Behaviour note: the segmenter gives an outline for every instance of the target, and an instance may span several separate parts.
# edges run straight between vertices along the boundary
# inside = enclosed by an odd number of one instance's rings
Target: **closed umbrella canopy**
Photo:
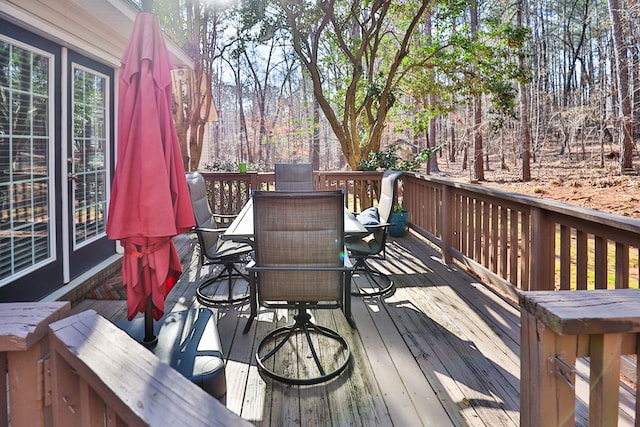
[[[123,261],[123,281],[127,288],[128,316],[129,321],[139,312],[145,312],[149,298],[153,303],[153,317],[157,320],[163,315],[165,298],[182,273],[181,263],[171,238],[192,228],[195,224],[178,141],[171,112],[172,89],[171,84],[171,66],[157,18],[154,14],[143,12],[137,15],[133,31],[123,57],[119,78],[118,123],[118,157],[112,188],[107,227],[109,239],[120,240],[125,250]]]

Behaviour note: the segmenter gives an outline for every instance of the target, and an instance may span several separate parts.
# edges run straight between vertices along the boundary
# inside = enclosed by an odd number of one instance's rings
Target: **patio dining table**
[[[254,235],[253,206],[253,199],[250,198],[240,211],[238,215],[228,227],[221,237],[223,239],[251,244]],[[345,206],[344,211],[344,226],[345,236],[362,236],[370,233]]]

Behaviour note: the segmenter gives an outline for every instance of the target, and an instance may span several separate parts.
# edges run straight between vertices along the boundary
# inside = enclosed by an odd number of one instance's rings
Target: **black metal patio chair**
[[[393,288],[393,280],[371,265],[369,260],[373,258],[384,258],[390,217],[397,198],[397,182],[404,172],[390,169],[384,172],[381,182],[380,196],[376,207],[372,207],[360,213],[356,218],[372,233],[363,237],[347,239],[346,244],[350,256],[355,260],[354,269],[354,274],[360,274],[361,280],[353,280],[354,285],[366,279],[367,287],[355,286],[352,295],[359,296],[368,296],[385,295],[391,292]]]
[[[275,164],[275,183],[277,191],[309,191],[314,190],[313,173],[313,169],[312,164],[308,163],[292,164]]]
[[[309,309],[330,309],[341,308],[349,323],[353,326],[349,293],[351,272],[349,260],[345,255],[344,242],[344,193],[339,191],[293,192],[264,192],[258,191],[253,194],[255,260],[246,268],[250,273],[251,295],[251,316],[245,328],[245,333],[249,330],[253,318],[257,315],[258,305],[270,308],[285,308],[297,311],[292,324],[272,330],[259,343],[256,353],[257,364],[261,373],[276,380],[291,384],[305,385],[321,383],[337,376],[346,369],[352,357],[347,341],[335,331],[314,323]]]
[[[197,172],[191,172],[186,174],[192,204],[196,223],[195,231],[197,235],[200,249],[199,254],[200,268],[207,265],[222,266],[218,274],[206,280],[199,285],[196,291],[196,297],[201,304],[208,306],[219,304],[241,302],[249,299],[248,276],[238,268],[238,264],[246,264],[253,249],[249,244],[220,239],[225,229],[217,227],[216,217],[230,217],[226,215],[217,215],[212,213],[210,206],[205,182],[203,176]]]

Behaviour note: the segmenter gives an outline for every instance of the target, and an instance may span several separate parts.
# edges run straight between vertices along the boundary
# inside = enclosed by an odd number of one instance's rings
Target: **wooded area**
[[[368,154],[396,144],[405,155],[446,142],[447,147],[440,155],[459,160],[470,169],[472,179],[483,180],[485,168],[510,165],[522,168],[522,180],[530,179],[530,167],[543,150],[603,166],[607,157],[617,159],[619,174],[637,173],[634,162],[640,130],[640,5],[632,0],[523,0],[516,2],[408,0],[404,2],[340,0],[313,2],[252,1],[215,3],[193,0],[179,2],[162,0],[154,2],[166,32],[185,46],[198,64],[191,78],[181,81],[183,110],[176,108],[178,129],[186,142],[183,153],[191,157],[188,169],[234,170],[237,162],[247,162],[251,169],[271,169],[276,162],[313,162],[316,170],[360,169]],[[438,156],[432,156],[425,172],[438,171]],[[217,110],[211,112],[205,108],[212,99]]]

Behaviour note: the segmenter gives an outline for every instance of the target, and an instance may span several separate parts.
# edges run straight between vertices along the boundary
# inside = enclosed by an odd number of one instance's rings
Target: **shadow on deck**
[[[258,373],[253,356],[257,342],[277,324],[288,323],[290,314],[285,311],[263,309],[248,335],[241,334],[249,312],[247,304],[211,308],[217,315],[218,327],[226,360],[227,394],[224,401],[229,409],[256,425],[487,425],[519,425],[519,360],[520,321],[519,310],[490,291],[476,279],[454,265],[443,265],[438,251],[414,235],[389,240],[387,247],[387,259],[376,264],[393,275],[395,293],[388,297],[351,298],[357,330],[352,330],[339,310],[314,312],[317,322],[337,329],[350,342],[354,360],[347,372],[327,384],[316,386],[290,386],[263,379]],[[195,236],[183,235],[175,239],[185,272],[166,300],[166,312],[200,306],[195,299],[195,287],[210,274],[209,267],[198,269],[197,242]],[[92,308],[114,323],[126,320],[126,302],[119,300],[87,300],[77,303],[72,312],[79,312]]]

